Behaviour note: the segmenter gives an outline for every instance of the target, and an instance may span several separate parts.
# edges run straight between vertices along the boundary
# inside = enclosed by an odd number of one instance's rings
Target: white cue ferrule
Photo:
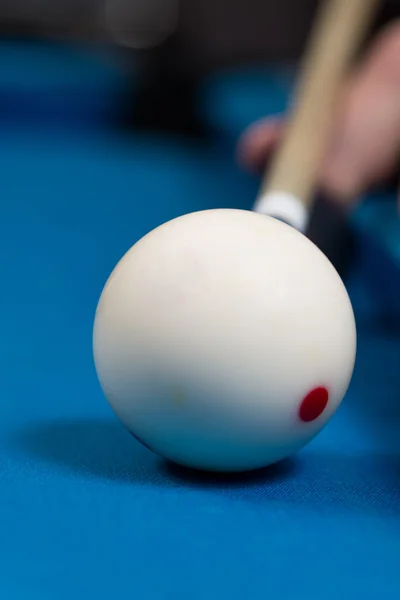
[[[274,192],[269,192],[259,197],[255,204],[254,209],[255,212],[273,217],[283,221],[290,225],[301,233],[305,233],[306,229],[308,225],[309,217],[308,211],[300,200],[290,193],[276,191]]]

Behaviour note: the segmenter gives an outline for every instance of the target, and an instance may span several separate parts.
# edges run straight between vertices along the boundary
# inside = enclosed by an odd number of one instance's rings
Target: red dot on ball
[[[323,412],[328,404],[329,396],[328,390],[324,387],[317,387],[307,394],[300,405],[299,414],[300,419],[304,422],[311,422],[317,419]]]

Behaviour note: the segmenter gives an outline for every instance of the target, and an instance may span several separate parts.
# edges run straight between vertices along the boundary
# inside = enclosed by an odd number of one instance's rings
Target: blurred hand
[[[353,201],[368,188],[393,174],[400,158],[400,22],[396,22],[385,29],[373,43],[364,59],[350,78],[344,90],[339,103],[330,146],[321,169],[319,186],[339,200],[345,202]],[[269,155],[281,137],[285,124],[279,119],[268,118],[252,125],[242,136],[238,145],[238,155],[240,163],[247,169],[262,171]]]

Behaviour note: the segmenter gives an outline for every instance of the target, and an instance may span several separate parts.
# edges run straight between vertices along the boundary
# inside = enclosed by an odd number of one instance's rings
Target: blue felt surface
[[[361,329],[356,373],[345,404],[323,433],[290,465],[255,478],[232,481],[199,479],[166,469],[158,459],[137,444],[113,417],[96,382],[91,353],[91,330],[96,301],[106,277],[123,252],[141,235],[162,221],[189,210],[230,205],[249,207],[253,186],[236,171],[231,160],[164,140],[141,138],[127,142],[102,136],[89,140],[72,137],[35,138],[11,133],[1,139],[2,191],[0,238],[3,259],[0,269],[2,286],[0,322],[1,331],[2,397],[0,405],[0,465],[1,487],[0,597],[8,600],[131,597],[147,599],[236,599],[261,597],[318,598],[398,598],[400,586],[397,562],[400,550],[399,441],[400,340],[368,327]]]
[[[399,600],[400,585],[398,562],[400,550],[400,403],[400,339],[363,318],[369,299],[363,270],[356,269],[351,281],[359,324],[359,347],[355,376],[343,406],[325,430],[294,461],[256,477],[236,479],[205,479],[167,468],[161,461],[134,441],[113,416],[98,386],[92,361],[91,338],[94,311],[103,283],[121,255],[142,235],[161,222],[188,211],[219,206],[251,207],[258,182],[239,173],[226,149],[192,148],[165,138],[137,137],[129,141],[103,134],[59,134],[9,128],[0,135],[1,193],[0,213],[1,281],[0,343],[2,378],[0,409],[0,598],[6,600],[40,600],[138,598],[145,600],[230,600],[254,598]]]

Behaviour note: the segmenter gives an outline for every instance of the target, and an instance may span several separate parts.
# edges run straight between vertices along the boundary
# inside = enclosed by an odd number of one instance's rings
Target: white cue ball
[[[243,471],[263,467],[291,455],[312,439],[331,417],[344,397],[353,372],[356,350],[356,329],[351,303],[340,277],[323,253],[302,234],[275,219],[248,211],[234,210],[209,210],[186,215],[168,222],[149,233],[130,249],[115,268],[104,287],[97,309],[94,326],[94,359],[101,386],[112,408],[131,433],[157,453],[176,463],[201,469],[220,471]]]

